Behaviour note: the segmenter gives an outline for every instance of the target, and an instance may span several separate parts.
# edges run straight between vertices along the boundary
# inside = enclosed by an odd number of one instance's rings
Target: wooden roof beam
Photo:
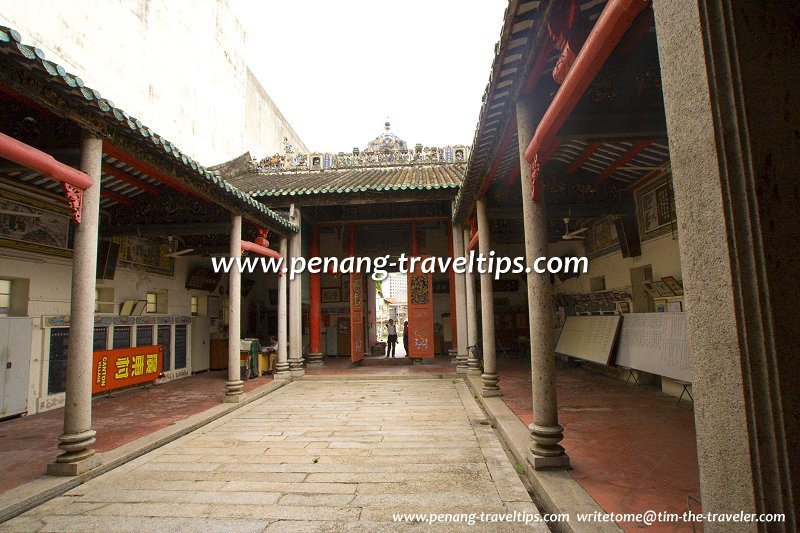
[[[160,193],[159,189],[152,185],[130,176],[120,169],[111,165],[104,163],[102,166],[102,172],[131,185],[152,195],[159,195]]]
[[[101,189],[100,195],[104,198],[121,204],[127,207],[131,207],[134,205],[134,201],[129,198],[105,189]]]
[[[638,142],[632,145],[625,154],[624,154],[607,168],[603,173],[598,176],[597,181],[600,183],[604,182],[620,168],[629,162],[650,145],[654,141],[649,140]]]
[[[648,4],[645,0],[609,0],[577,56],[573,65],[541,120],[533,137],[524,154],[526,159],[532,163],[535,157],[550,145],[558,131],[577,104],[639,12]]]
[[[567,172],[569,174],[574,174],[582,164],[586,162],[597,149],[601,144],[600,142],[589,142],[581,153],[572,164],[568,167]]]

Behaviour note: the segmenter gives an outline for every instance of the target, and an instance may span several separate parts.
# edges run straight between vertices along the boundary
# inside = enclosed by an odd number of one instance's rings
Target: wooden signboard
[[[408,273],[407,278],[409,337],[408,356],[414,358],[434,358],[434,327],[433,304],[433,290],[432,275],[423,273]]]
[[[161,345],[152,345],[133,348],[97,351],[93,352],[93,371],[92,394],[157,380],[162,372],[162,357],[163,349]]]
[[[673,313],[637,313],[625,315],[620,335],[616,359],[618,365],[683,381],[691,382],[685,313],[675,312]]]
[[[613,316],[567,316],[555,352],[562,354],[606,365],[609,364],[612,351],[620,324],[620,315]]]

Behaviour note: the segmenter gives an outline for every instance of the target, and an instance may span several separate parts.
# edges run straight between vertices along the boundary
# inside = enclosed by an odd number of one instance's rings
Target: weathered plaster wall
[[[260,158],[283,152],[284,137],[291,144],[295,152],[306,152],[310,151],[298,134],[284,116],[259,81],[248,68],[245,101],[245,148],[253,157]]]
[[[48,59],[58,62],[104,96],[169,140],[202,164],[211,165],[227,161],[249,150],[254,154],[273,154],[282,148],[284,135],[295,145],[304,146],[266,93],[248,71],[244,60],[246,34],[226,0],[198,2],[171,2],[167,0],[87,0],[69,3],[57,9],[49,0],[3,1],[0,23],[19,30],[25,43],[42,49]]]

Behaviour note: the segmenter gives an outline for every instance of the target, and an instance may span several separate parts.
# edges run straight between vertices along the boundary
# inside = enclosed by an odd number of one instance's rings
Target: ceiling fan
[[[166,256],[175,258],[188,254],[195,250],[192,248],[187,248],[179,250],[178,238],[174,238],[173,236],[168,236],[168,243],[172,252],[166,255]]]
[[[570,217],[564,217],[565,229],[565,234],[560,237],[564,240],[584,239],[586,237],[579,235],[584,232],[589,228],[584,227],[570,232],[569,227]]]

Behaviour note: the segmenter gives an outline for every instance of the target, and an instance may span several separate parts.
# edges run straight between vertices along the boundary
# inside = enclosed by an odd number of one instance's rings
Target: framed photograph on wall
[[[322,288],[321,291],[321,301],[326,303],[335,302],[340,302],[340,292],[339,288]]]
[[[119,316],[130,316],[134,309],[136,301],[134,300],[125,300],[121,305]]]
[[[662,281],[658,280],[652,282],[654,287],[661,297],[668,297],[675,296],[673,292],[667,284]]]
[[[135,304],[131,313],[132,316],[141,316],[144,312],[146,308],[147,302],[146,300],[138,300]]]
[[[676,296],[680,296],[684,294],[683,288],[681,283],[672,276],[662,277],[661,279],[670,289]]]
[[[659,293],[658,292],[653,285],[652,281],[643,281],[642,285],[650,296],[655,298],[660,297]]]
[[[679,301],[669,301],[667,305],[667,312],[682,312],[682,303]]]

